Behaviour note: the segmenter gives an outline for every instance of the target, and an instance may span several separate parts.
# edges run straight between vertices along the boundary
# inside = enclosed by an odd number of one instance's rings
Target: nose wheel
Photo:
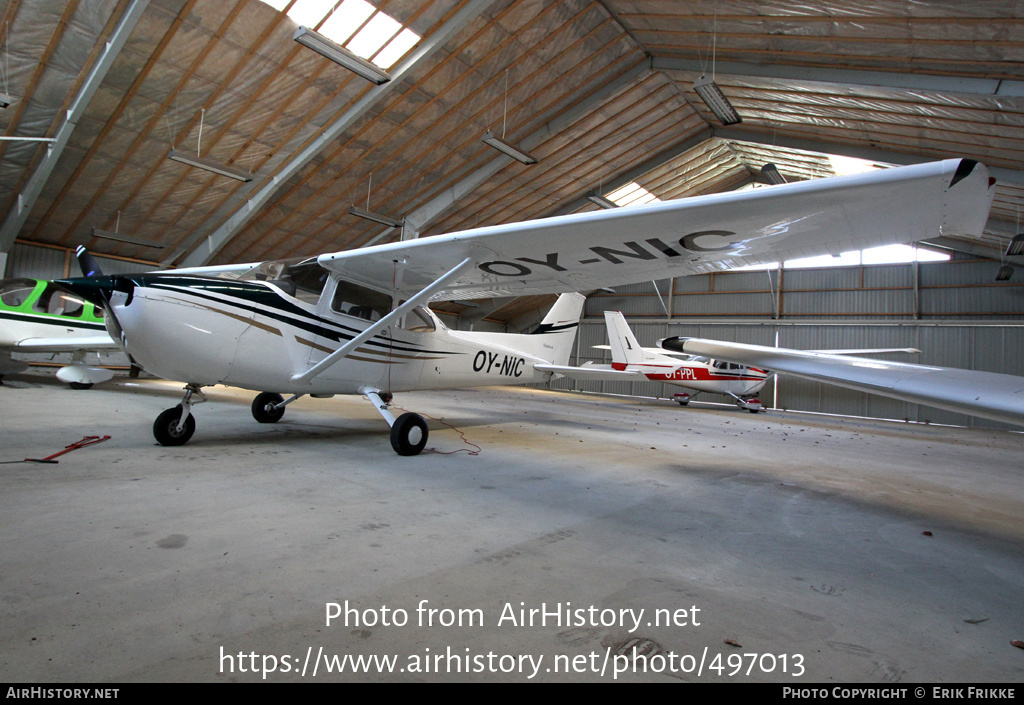
[[[184,444],[193,436],[196,426],[194,417],[189,413],[183,418],[182,404],[162,412],[156,419],[153,426],[153,434],[159,444],[165,446],[179,446]]]
[[[162,412],[156,419],[153,426],[153,433],[156,440],[162,446],[179,446],[188,442],[194,433],[196,425],[194,417],[190,413],[192,406],[207,400],[201,391],[199,385],[188,385],[181,404]]]

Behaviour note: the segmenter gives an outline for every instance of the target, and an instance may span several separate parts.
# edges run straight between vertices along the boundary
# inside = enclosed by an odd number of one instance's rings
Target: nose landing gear
[[[185,388],[185,393],[182,403],[161,413],[156,419],[153,426],[153,434],[159,444],[165,446],[179,446],[187,443],[194,433],[196,424],[194,418],[190,412],[192,406],[206,401],[205,395],[201,392],[200,385],[189,384]],[[192,400],[195,395],[198,399]]]

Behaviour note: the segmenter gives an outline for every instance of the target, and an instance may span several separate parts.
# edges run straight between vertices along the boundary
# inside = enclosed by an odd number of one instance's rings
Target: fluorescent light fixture
[[[353,215],[376,222],[394,228],[403,227],[405,221],[395,219],[385,215],[359,208],[355,206],[351,206],[348,212]]]
[[[767,180],[770,184],[779,185],[787,183],[785,178],[780,172],[774,163],[767,163],[761,167],[761,173]]]
[[[191,166],[203,169],[224,176],[244,182],[248,182],[252,180],[252,175],[217,163],[210,160],[180,152],[172,148],[168,156],[169,159]]]
[[[321,34],[301,25],[295,32],[294,40],[366,79],[378,85],[390,81],[390,76],[376,65],[358,56],[352,52]]]
[[[595,204],[603,208],[609,209],[621,207],[620,206],[607,198],[598,194],[593,191],[586,194],[586,198]]]
[[[513,145],[494,135],[489,129],[482,139],[483,142],[497,149],[507,155],[525,164],[533,164],[537,163],[537,159]]]
[[[1014,272],[1014,268],[1009,265],[1002,265],[998,271],[995,280],[998,281],[1006,281],[1010,279]]]
[[[0,93],[0,108],[6,109],[15,99],[11,96],[5,93]]]
[[[1008,245],[1005,255],[1008,256],[1017,256],[1024,255],[1024,232],[1022,232],[1013,237]]]
[[[712,78],[701,76],[694,84],[694,89],[723,125],[728,125],[740,123],[742,119],[716,84]]]
[[[111,240],[140,246],[149,248],[160,249],[165,249],[165,245],[151,243],[135,239],[116,233],[114,233],[93,227],[91,233],[92,237],[97,238]]]

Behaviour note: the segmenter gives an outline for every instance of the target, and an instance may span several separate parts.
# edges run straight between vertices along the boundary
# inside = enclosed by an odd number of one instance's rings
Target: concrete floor
[[[0,468],[0,601],[0,667],[9,681],[28,682],[247,681],[264,679],[277,682],[309,680],[660,681],[819,683],[1022,682],[1024,652],[1009,642],[1024,639],[1024,436],[1012,433],[710,408],[512,388],[401,394],[398,404],[456,425],[480,454],[455,431],[432,419],[429,446],[443,452],[402,459],[390,450],[385,425],[364,398],[301,399],[278,425],[258,425],[250,417],[251,392],[215,387],[197,411],[198,431],[188,446],[155,446],[150,427],[157,412],[178,402],[181,384],[121,378],[87,391],[68,390],[43,370],[6,379],[1,388],[0,461],[44,457],[85,436],[110,434],[111,440],[61,456],[58,464],[10,463]],[[327,673],[328,657],[397,656],[393,673]],[[518,610],[544,609],[564,616],[523,624]],[[329,602],[355,610],[326,624]]]

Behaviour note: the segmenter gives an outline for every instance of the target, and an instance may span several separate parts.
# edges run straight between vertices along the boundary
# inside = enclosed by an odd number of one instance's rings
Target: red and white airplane
[[[764,406],[756,396],[772,374],[766,370],[703,356],[675,353],[655,348],[645,348],[640,345],[621,312],[604,312],[610,346],[595,346],[599,348],[611,348],[612,364],[586,363],[579,367],[563,366],[546,366],[550,371],[579,379],[628,381],[647,380],[664,382],[689,390],[674,394],[674,400],[684,406],[697,394],[707,392],[726,395],[732,398],[740,408],[757,414]]]

